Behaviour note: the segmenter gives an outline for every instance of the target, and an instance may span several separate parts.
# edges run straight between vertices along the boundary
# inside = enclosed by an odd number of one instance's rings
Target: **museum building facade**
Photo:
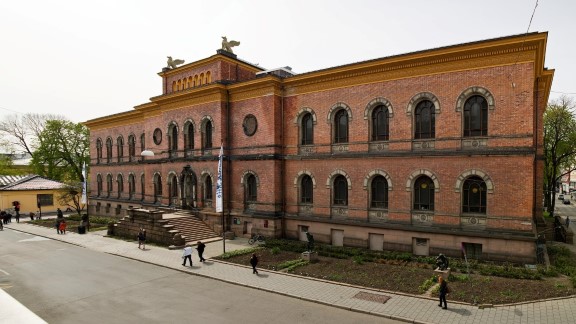
[[[309,230],[317,242],[382,250],[406,251],[418,255],[462,256],[463,251],[471,258],[532,263],[536,262],[536,222],[542,218],[543,157],[543,114],[547,104],[554,72],[544,67],[547,33],[529,33],[386,57],[299,74],[294,73],[289,67],[267,70],[237,58],[235,54],[222,50],[204,60],[161,70],[162,94],[126,112],[89,120],[91,161],[89,210],[92,215],[123,215],[128,208],[189,210],[191,217],[198,217],[218,231],[230,231],[239,236],[255,234],[304,240]],[[215,212],[219,151],[223,146],[223,215]],[[140,156],[143,151],[152,152],[151,156]]]

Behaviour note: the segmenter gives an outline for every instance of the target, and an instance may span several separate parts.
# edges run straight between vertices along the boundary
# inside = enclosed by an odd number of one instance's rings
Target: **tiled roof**
[[[66,186],[66,185],[60,182],[44,178],[38,175],[29,175],[15,182],[9,184],[1,188],[0,190],[44,190],[59,189]]]
[[[1,188],[7,185],[16,182],[28,176],[26,175],[0,175],[0,188]]]

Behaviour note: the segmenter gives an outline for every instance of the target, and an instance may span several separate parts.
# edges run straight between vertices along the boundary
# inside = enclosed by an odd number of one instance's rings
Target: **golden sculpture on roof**
[[[240,45],[240,42],[232,40],[230,41],[228,41],[226,36],[222,36],[222,50],[224,50],[228,52],[233,53],[232,47]]]

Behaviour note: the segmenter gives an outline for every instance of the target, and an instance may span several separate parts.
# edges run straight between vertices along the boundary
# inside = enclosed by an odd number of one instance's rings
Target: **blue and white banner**
[[[223,180],[222,182],[223,176],[222,171],[223,149],[223,143],[222,143],[219,156],[218,168],[218,172],[216,184],[216,212],[223,212],[223,186],[222,188]]]
[[[86,167],[86,163],[84,163],[82,172],[84,180],[83,184],[81,202],[82,204],[86,204],[87,202],[87,182]]]

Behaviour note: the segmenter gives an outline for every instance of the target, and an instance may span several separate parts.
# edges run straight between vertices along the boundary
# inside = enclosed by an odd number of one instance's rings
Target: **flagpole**
[[[218,162],[218,173],[216,185],[216,212],[221,212],[222,216],[222,229],[223,253],[227,252],[226,251],[225,242],[225,222],[223,206],[223,174],[222,170],[223,150],[223,143],[221,144],[220,152]]]

